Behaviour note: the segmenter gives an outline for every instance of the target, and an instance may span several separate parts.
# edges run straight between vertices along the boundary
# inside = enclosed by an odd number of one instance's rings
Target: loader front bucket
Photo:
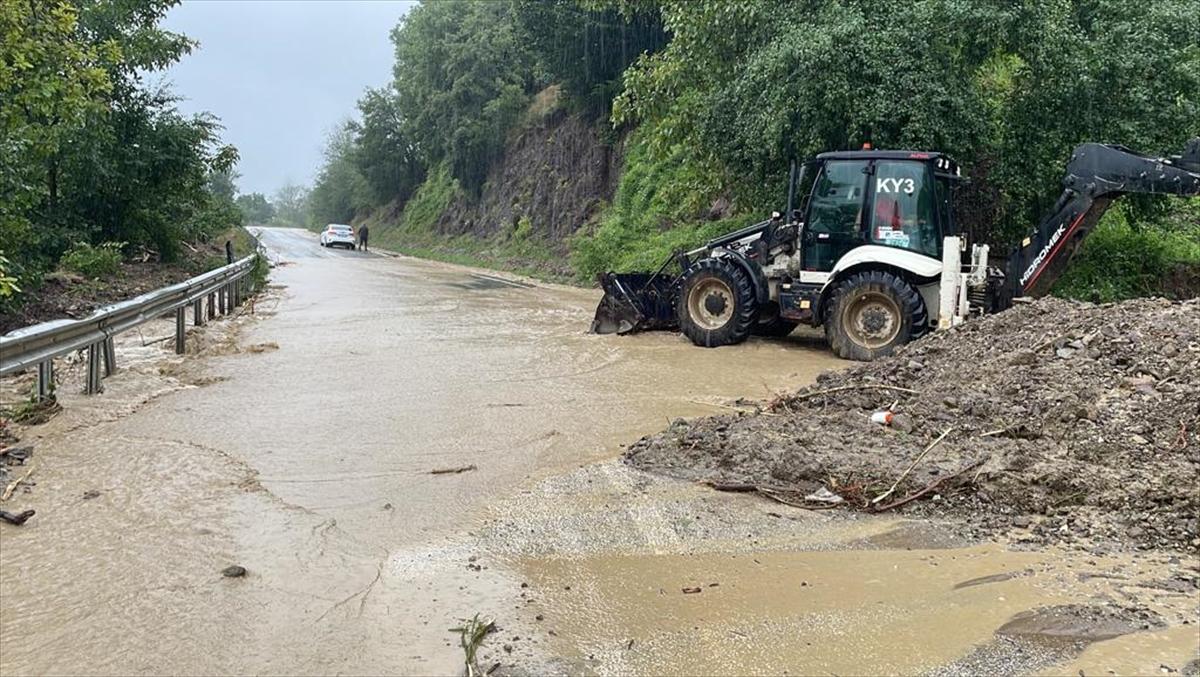
[[[661,273],[606,273],[600,276],[600,283],[605,293],[598,306],[590,331],[599,334],[625,334],[645,330],[674,328],[677,324],[675,306],[677,291],[675,277]]]

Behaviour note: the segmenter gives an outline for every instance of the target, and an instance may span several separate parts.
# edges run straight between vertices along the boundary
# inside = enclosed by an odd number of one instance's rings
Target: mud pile
[[[816,506],[963,516],[976,533],[1017,528],[1017,539],[1197,549],[1200,538],[1200,299],[1183,302],[1149,299],[1098,305],[1046,298],[930,336],[881,361],[822,376],[814,386],[769,403],[761,412],[674,422],[667,431],[638,440],[626,453],[626,462],[638,468],[721,485],[747,484],[787,501]],[[871,423],[870,414],[891,407],[895,414],[890,426]],[[945,438],[920,455],[947,430]]]

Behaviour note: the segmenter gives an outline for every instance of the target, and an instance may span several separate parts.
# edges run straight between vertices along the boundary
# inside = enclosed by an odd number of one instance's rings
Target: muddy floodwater
[[[946,525],[828,515],[638,473],[617,461],[622,446],[679,418],[731,411],[842,366],[812,333],[706,351],[669,332],[628,337],[586,335],[598,293],[406,258],[323,249],[309,232],[267,228],[262,235],[276,262],[271,289],[236,318],[197,329],[183,358],[152,340],[171,333],[169,322],[121,338],[118,370],[99,397],[76,396],[79,365],[63,364],[62,415],[24,432],[34,480],[2,507],[38,511],[21,529],[0,524],[0,674],[97,673],[453,674],[464,670],[457,636],[447,630],[478,613],[497,622],[480,655],[503,673],[1005,672],[1181,669],[1196,656],[1195,632],[1200,596],[1195,587],[1159,585],[1182,569],[1170,557],[1018,551],[1002,543],[966,543]],[[19,396],[23,383],[6,383],[4,398]],[[246,568],[243,578],[221,574],[231,564]]]

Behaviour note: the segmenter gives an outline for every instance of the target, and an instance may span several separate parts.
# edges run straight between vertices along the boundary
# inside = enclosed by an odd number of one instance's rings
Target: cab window
[[[810,202],[810,216],[806,227],[813,233],[857,234],[861,226],[861,211],[867,178],[865,161],[829,161],[815,183]]]
[[[873,179],[874,195],[869,236],[872,243],[912,250],[937,258],[939,254],[940,235],[935,216],[935,189],[928,175],[928,167],[924,162],[882,160],[877,162]]]

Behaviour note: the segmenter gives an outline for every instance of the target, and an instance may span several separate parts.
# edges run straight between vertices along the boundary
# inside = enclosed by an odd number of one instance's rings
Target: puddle
[[[781,667],[798,674],[1025,673],[1073,659],[1089,644],[1098,643],[1085,657],[1095,666],[1114,653],[1133,653],[1147,642],[1173,652],[1178,663],[1181,632],[1169,633],[1169,640],[1144,630],[1162,623],[1155,611],[1096,605],[1097,588],[1073,586],[1054,553],[1017,552],[990,545],[953,550],[774,552],[735,554],[645,555],[526,559],[519,564],[539,601],[540,627],[554,630],[554,651],[573,659],[570,671],[600,674],[686,674],[699,669],[712,674],[779,674]]]
[[[477,273],[466,273],[461,280],[448,282],[446,286],[472,291],[481,291],[501,289],[533,289],[534,285],[523,282]]]
[[[264,229],[263,242],[297,264],[275,268],[270,303],[256,302],[255,320],[226,320],[189,333],[187,356],[173,355],[171,322],[153,322],[120,338],[117,370],[99,397],[76,396],[83,365],[61,360],[63,414],[29,433],[37,485],[13,507],[37,509],[36,517],[20,529],[0,525],[0,641],[6,673],[448,673],[461,667],[462,650],[447,629],[476,613],[500,613],[512,588],[498,562],[473,571],[438,547],[476,527],[476,514],[532,480],[617,454],[621,444],[662,427],[667,419],[711,412],[705,402],[770,396],[770,391],[810,381],[819,371],[843,364],[826,351],[760,340],[718,351],[700,350],[670,332],[629,338],[586,335],[600,292],[541,285],[520,293],[475,293],[451,285],[465,281],[480,288],[524,288],[522,284],[454,266],[323,250],[309,233]],[[470,465],[478,471],[431,478],[430,469]],[[218,572],[234,563],[250,569],[246,578],[226,579]],[[27,392],[27,382],[0,382],[0,394]],[[415,570],[411,553],[428,553],[434,557]]]
[[[700,666],[713,673],[778,674],[782,666],[799,674],[917,673],[930,670],[968,652],[1014,614],[1055,597],[1053,593],[1013,580],[982,587],[955,590],[956,583],[978,576],[980,569],[1025,568],[1043,561],[1040,555],[982,547],[955,551],[883,551],[769,552],[744,554],[635,556],[526,561],[523,568],[542,597],[546,625],[556,629],[562,653],[576,657],[580,669],[603,674],[656,674],[693,672]],[[684,594],[684,588],[700,588],[700,593]]]

